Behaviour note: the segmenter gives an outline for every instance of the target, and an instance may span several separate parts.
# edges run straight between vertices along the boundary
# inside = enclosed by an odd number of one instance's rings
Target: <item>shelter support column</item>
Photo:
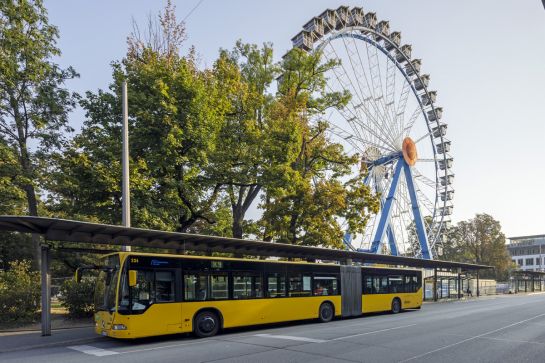
[[[48,245],[42,244],[41,249],[41,326],[42,336],[51,336],[51,287],[50,264],[50,249]]]
[[[457,291],[458,299],[462,298],[461,297],[461,275],[460,271],[458,271],[457,278]]]
[[[479,272],[477,269],[476,276],[476,296],[478,297],[480,296],[479,281]]]
[[[433,300],[436,301],[438,300],[437,287],[437,268],[434,268],[433,288]]]

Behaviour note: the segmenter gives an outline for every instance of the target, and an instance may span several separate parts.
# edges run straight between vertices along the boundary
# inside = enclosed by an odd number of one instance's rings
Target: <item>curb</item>
[[[0,336],[2,336],[2,334],[9,333],[20,333],[18,332],[24,333],[41,332],[41,329],[15,329],[13,330],[0,330]],[[90,325],[86,325],[69,327],[63,327],[51,329],[53,331],[59,331],[73,329],[92,328],[95,326],[91,324]]]
[[[19,351],[25,351],[29,350],[49,347],[64,346],[68,344],[79,343],[85,343],[97,341],[103,339],[103,337],[98,336],[91,338],[84,338],[69,340],[65,340],[57,342],[38,344],[7,349],[0,350],[0,354],[3,353],[7,353]]]

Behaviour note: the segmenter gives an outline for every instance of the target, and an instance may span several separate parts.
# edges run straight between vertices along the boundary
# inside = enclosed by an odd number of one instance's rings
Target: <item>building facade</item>
[[[530,236],[513,237],[509,238],[509,243],[507,246],[509,253],[513,262],[516,263],[519,269],[525,271],[545,271],[545,263],[544,259],[545,255],[545,235],[536,235]]]

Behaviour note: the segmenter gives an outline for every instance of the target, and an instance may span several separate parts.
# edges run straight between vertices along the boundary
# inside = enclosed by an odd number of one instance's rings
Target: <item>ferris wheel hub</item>
[[[404,159],[407,163],[408,165],[413,166],[414,166],[418,158],[417,150],[415,142],[410,137],[406,137],[403,141],[402,146],[402,151]]]

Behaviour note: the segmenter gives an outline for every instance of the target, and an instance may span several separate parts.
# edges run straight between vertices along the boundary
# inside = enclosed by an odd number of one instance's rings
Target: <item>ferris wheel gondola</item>
[[[437,92],[428,90],[430,75],[421,74],[422,60],[412,57],[412,45],[402,43],[401,31],[391,31],[389,21],[379,20],[375,12],[366,12],[360,7],[341,6],[335,10],[328,9],[309,20],[292,40],[293,46],[308,52],[320,52],[323,61],[336,60],[340,64],[327,73],[327,89],[332,92],[348,90],[352,97],[345,107],[337,109],[328,116],[328,135],[331,140],[342,145],[347,153],[357,153],[368,172],[364,182],[381,198],[380,212],[371,218],[364,232],[357,235],[347,229],[344,240],[346,248],[377,253],[387,252],[431,259],[441,253],[442,233],[452,213],[453,184],[451,141],[446,138],[447,124],[442,121],[443,108],[436,106]]]

